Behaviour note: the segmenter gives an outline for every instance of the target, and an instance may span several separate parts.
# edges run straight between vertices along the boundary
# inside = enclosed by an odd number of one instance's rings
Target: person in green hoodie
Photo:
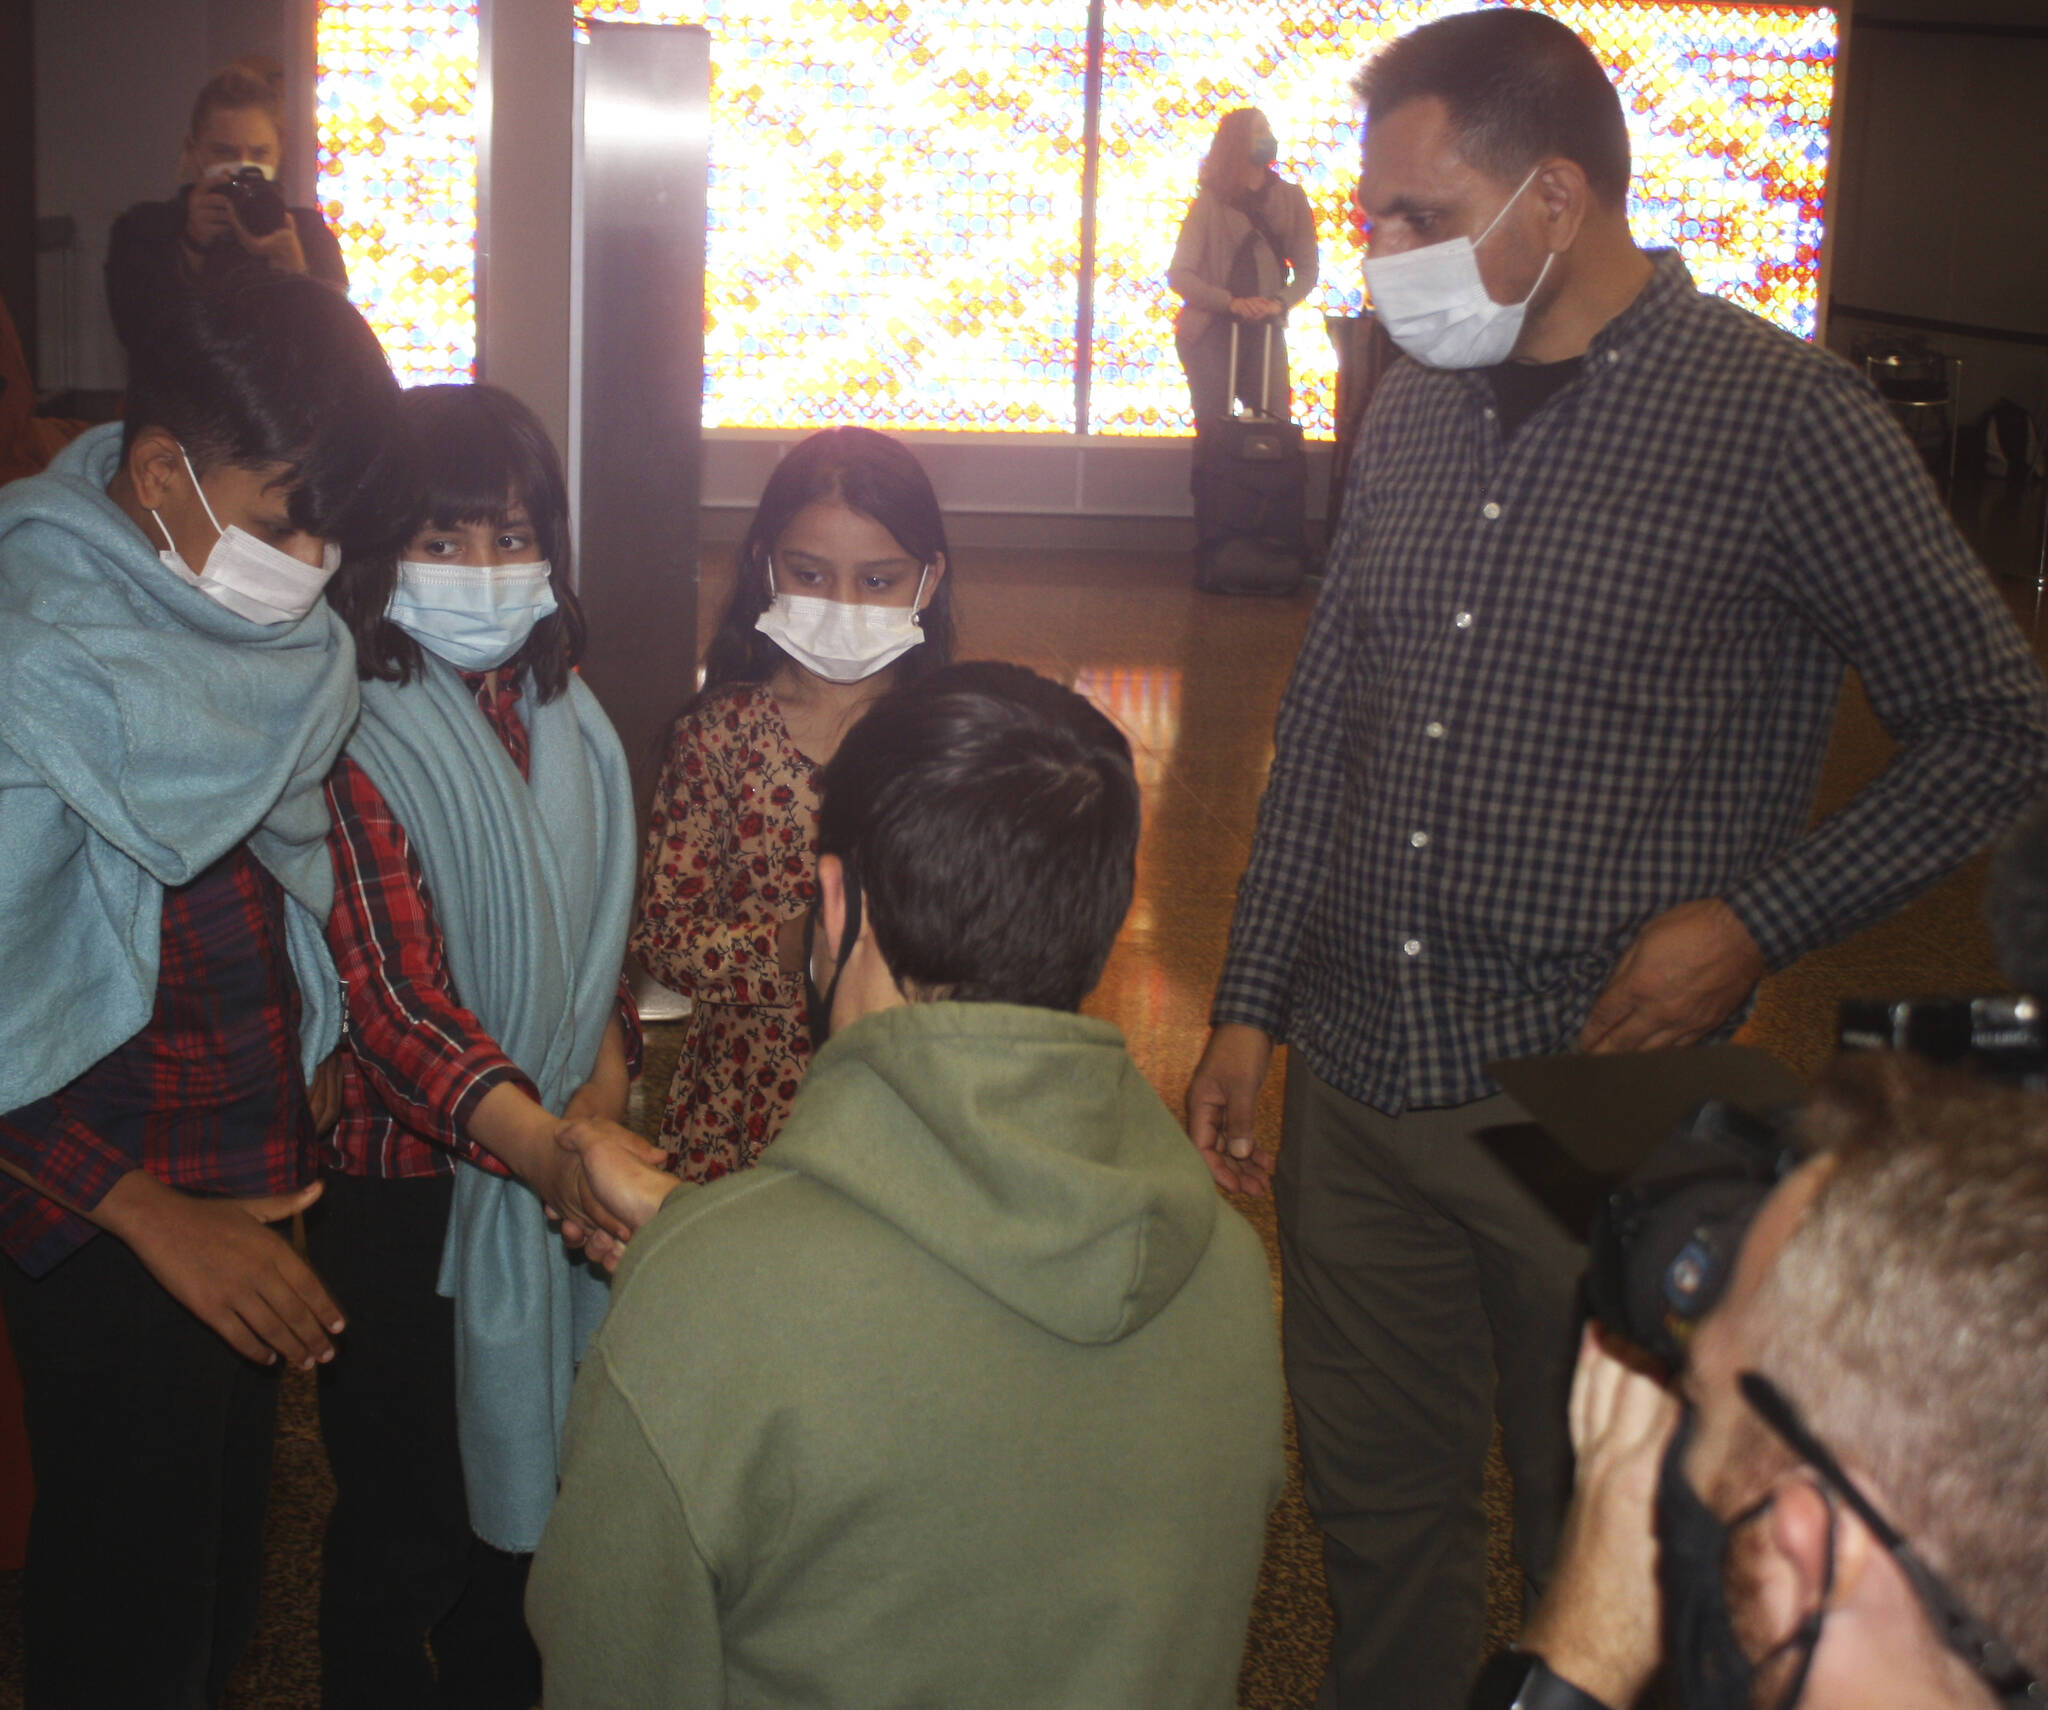
[[[829,1031],[776,1145],[752,1172],[700,1187],[676,1184],[657,1209],[612,1202],[634,1233],[570,1408],[562,1488],[533,1567],[527,1608],[554,1708],[642,1706],[1231,1706],[1268,1511],[1282,1487],[1281,1393],[1271,1280],[1258,1238],[1219,1197],[1113,1026],[1075,1013],[1098,979],[1131,898],[1140,809],[1127,743],[1100,711],[1020,666],[952,666],[884,697],[850,734],[822,776],[814,1026]]]

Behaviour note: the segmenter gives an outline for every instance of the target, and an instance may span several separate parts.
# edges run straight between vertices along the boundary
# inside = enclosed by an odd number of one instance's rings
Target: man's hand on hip
[[[1267,1193],[1273,1167],[1272,1157],[1257,1150],[1254,1137],[1257,1101],[1273,1052],[1272,1038],[1261,1030],[1244,1024],[1225,1024],[1214,1029],[1185,1095],[1188,1132],[1216,1181],[1226,1191],[1257,1196]]]
[[[1731,1014],[1768,970],[1761,952],[1735,913],[1720,899],[1701,899],[1680,905],[1648,921],[1622,957],[1590,1013],[1578,1041],[1579,1049],[1596,1054],[1650,1050],[1687,1045],[1708,1034]]]

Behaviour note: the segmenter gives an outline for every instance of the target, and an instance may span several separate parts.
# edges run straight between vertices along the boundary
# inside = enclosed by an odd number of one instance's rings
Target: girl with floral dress
[[[780,1129],[810,1057],[803,977],[803,926],[815,891],[816,775],[869,704],[891,688],[950,662],[953,641],[948,554],[941,512],[927,475],[901,443],[871,430],[843,426],[806,438],[776,467],[737,555],[735,586],[705,657],[703,687],[679,719],[653,803],[630,947],[651,975],[692,1002],[659,1136],[684,1180],[708,1181],[751,1165]]]

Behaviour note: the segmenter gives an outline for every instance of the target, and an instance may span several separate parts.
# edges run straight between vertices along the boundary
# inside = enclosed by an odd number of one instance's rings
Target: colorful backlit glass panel
[[[1098,434],[1181,434],[1191,431],[1186,388],[1173,347],[1174,297],[1161,278],[1218,117],[1239,105],[1263,109],[1282,147],[1278,171],[1307,189],[1321,236],[1320,283],[1289,323],[1293,415],[1313,434],[1328,436],[1334,419],[1335,359],[1322,316],[1360,312],[1362,243],[1351,199],[1358,172],[1358,118],[1349,86],[1357,67],[1382,43],[1436,17],[1477,8],[1468,0],[1194,0],[1106,0],[1091,425]],[[1809,338],[1814,333],[1837,28],[1833,11],[1773,6],[1549,0],[1539,6],[1590,41],[1622,91],[1636,162],[1629,217],[1642,243],[1679,245],[1699,283]]]
[[[1074,431],[1086,0],[597,0],[592,20],[703,23],[713,32],[713,147],[706,315],[706,427],[796,430],[843,421],[905,430]],[[1216,117],[1237,104],[1263,107],[1282,142],[1281,170],[1308,188],[1323,236],[1321,281],[1290,327],[1295,415],[1316,435],[1332,431],[1335,363],[1320,317],[1360,308],[1359,236],[1350,204],[1358,141],[1349,78],[1378,43],[1472,0],[1107,0],[1089,422],[1094,433],[1182,435],[1190,429],[1163,273]],[[1591,40],[1623,90],[1637,156],[1630,217],[1644,243],[1677,243],[1702,284],[1810,337],[1815,321],[1838,22],[1830,8],[1636,0],[1544,0],[1542,6]],[[348,258],[354,290],[408,381],[464,374],[474,357],[475,0],[419,0],[320,6],[321,196]]]
[[[706,289],[706,425],[779,428],[854,423],[909,429],[1072,432],[1087,9],[1068,0],[600,0],[583,9],[590,20],[701,23],[711,30],[713,131]]]
[[[352,300],[363,310],[406,384],[465,380],[473,373],[475,354],[476,141],[477,23],[474,0],[357,3],[322,3],[317,34],[318,196],[346,258]]]

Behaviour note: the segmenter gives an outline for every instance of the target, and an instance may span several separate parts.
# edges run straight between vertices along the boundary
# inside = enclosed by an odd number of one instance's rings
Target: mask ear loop
[[[179,447],[181,458],[211,525],[215,527],[217,536],[222,536],[225,532],[212,510],[186,450],[180,442]]]
[[[917,627],[922,628],[924,592],[927,579],[931,567],[928,563],[920,567],[920,580],[913,601],[910,622]]]
[[[1799,1650],[1799,1660],[1785,1692],[1779,1696],[1774,1710],[1793,1710],[1803,1693],[1813,1664],[1835,1582],[1837,1551],[1837,1528],[1839,1513],[1833,1493],[1823,1487],[1818,1490],[1828,1510],[1829,1518],[1821,1595],[1818,1606],[1801,1620],[1799,1626],[1761,1660],[1765,1663],[1795,1648]],[[1776,1499],[1772,1497],[1764,1500],[1764,1508]]]
[[[831,1014],[840,980],[861,931],[862,901],[857,868],[850,853],[841,858],[847,914],[831,980],[821,994],[816,987],[813,961],[816,930],[822,918],[822,893],[806,917],[803,939],[804,973],[809,1024],[814,1051],[829,1037]]]
[[[1475,250],[1481,244],[1520,197],[1541,170],[1540,161],[1530,172],[1480,235],[1472,242]]]

